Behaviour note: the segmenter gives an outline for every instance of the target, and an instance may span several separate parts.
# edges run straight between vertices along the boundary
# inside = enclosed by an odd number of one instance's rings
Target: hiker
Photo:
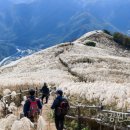
[[[37,122],[38,116],[39,115],[41,114],[42,106],[42,102],[39,100],[41,99],[35,98],[35,90],[34,89],[30,89],[29,92],[30,95],[26,101],[23,108],[24,116],[28,118],[33,122]]]
[[[63,96],[63,94],[62,90],[57,90],[56,93],[57,96],[53,103],[51,107],[51,109],[55,109],[54,110],[55,123],[57,130],[63,130],[64,126],[64,118],[67,113],[69,109],[69,104],[67,100],[67,98],[66,100]]]
[[[41,90],[42,94],[42,103],[45,97],[46,98],[46,102],[45,102],[47,105],[48,101],[48,100],[50,93],[47,83],[44,83],[44,84]]]

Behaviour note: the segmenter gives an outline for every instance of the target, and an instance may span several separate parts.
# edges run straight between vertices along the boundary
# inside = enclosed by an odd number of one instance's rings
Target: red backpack
[[[28,116],[30,117],[34,117],[39,114],[40,114],[40,112],[37,102],[39,99],[35,99],[34,101],[30,99],[28,99],[30,103],[30,106]]]

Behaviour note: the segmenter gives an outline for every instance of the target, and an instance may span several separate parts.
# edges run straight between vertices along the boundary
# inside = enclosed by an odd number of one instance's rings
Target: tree
[[[114,41],[120,44],[122,44],[124,40],[124,38],[123,34],[119,33],[120,32],[115,32],[113,35]]]
[[[111,32],[105,29],[102,31],[107,34],[112,36]]]

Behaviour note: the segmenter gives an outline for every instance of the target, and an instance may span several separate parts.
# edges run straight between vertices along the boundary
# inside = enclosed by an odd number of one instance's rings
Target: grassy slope
[[[121,108],[127,106],[129,101],[130,95],[130,88],[129,90],[130,78],[130,63],[129,52],[125,53],[121,48],[116,47],[115,43],[109,45],[110,39],[106,36],[100,32],[101,38],[100,36],[101,44],[97,43],[97,47],[92,47],[86,46],[82,44],[88,39],[92,38],[92,34],[90,35],[85,35],[81,38],[76,41],[72,44],[66,43],[68,44],[61,44],[47,49],[36,53],[30,56],[21,59],[10,65],[0,68],[0,87],[25,87],[37,85],[40,86],[45,82],[49,83],[50,87],[57,87],[61,88],[65,91],[66,95],[72,98],[73,97],[77,98],[77,100],[80,98],[85,99],[81,102],[97,102],[97,103],[101,102],[105,105]],[[93,39],[95,37],[95,33],[94,35]],[[105,41],[105,46],[104,44]],[[115,49],[114,47],[115,44]]]

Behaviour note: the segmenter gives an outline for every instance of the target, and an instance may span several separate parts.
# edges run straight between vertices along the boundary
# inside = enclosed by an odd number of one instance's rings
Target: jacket
[[[54,114],[55,118],[65,118],[63,117],[58,117],[57,115],[57,111],[59,106],[61,102],[64,98],[62,96],[58,96],[58,98],[57,96],[53,103],[51,107],[51,109],[54,109]]]
[[[50,91],[49,93],[49,88],[47,87],[42,87],[41,91],[43,95],[44,94],[45,95],[49,95]]]

